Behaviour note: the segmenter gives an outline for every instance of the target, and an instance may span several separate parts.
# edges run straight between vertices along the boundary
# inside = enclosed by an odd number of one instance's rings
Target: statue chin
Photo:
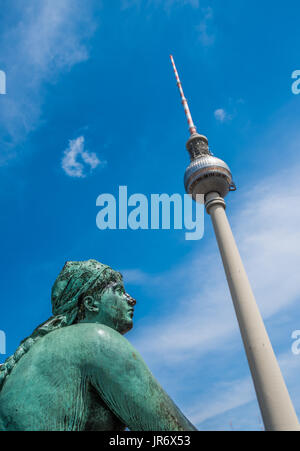
[[[133,322],[131,319],[130,321],[126,321],[126,323],[124,323],[123,327],[118,328],[122,330],[119,330],[120,333],[124,335],[125,334],[130,331],[133,327]]]
[[[94,321],[94,323],[99,324],[103,324],[108,326],[109,327],[110,327],[118,332],[123,335],[130,331],[133,327],[133,320],[131,319],[125,319],[120,325],[120,323],[118,324],[114,327],[103,322],[99,320],[100,321]]]

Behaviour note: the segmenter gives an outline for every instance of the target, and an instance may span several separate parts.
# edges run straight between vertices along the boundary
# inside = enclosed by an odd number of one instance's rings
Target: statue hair
[[[84,297],[95,294],[102,295],[105,290],[110,284],[115,282],[119,283],[123,283],[122,275],[108,267],[94,260],[90,260],[86,262],[67,262],[57,279],[52,289],[52,295],[53,315],[46,321],[37,327],[30,336],[23,340],[13,355],[8,358],[0,367],[0,392],[8,377],[17,363],[31,348],[37,341],[49,333],[60,328],[70,326],[79,322],[85,317],[85,309],[83,301]],[[88,286],[86,290],[82,291],[79,296],[75,296],[58,306],[54,306],[54,292],[56,287],[60,284],[63,278],[66,286],[71,281],[66,278],[65,272],[68,276],[68,265],[82,264],[83,263],[89,264],[89,269],[80,275],[79,282],[85,286],[86,278],[91,277],[92,273],[90,269],[92,264],[100,265],[104,268],[98,277]]]

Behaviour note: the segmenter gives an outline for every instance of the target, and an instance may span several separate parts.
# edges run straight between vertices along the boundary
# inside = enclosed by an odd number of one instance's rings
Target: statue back
[[[91,384],[86,364],[91,357],[92,349],[90,345],[95,327],[93,324],[77,324],[54,331],[39,340],[31,348],[18,362],[5,382],[0,393],[0,430],[60,430],[67,431],[94,430],[122,430],[126,428],[109,409]],[[91,333],[89,338],[89,329]]]

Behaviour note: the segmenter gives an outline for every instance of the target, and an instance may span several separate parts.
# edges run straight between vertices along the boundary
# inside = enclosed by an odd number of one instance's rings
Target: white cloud
[[[214,115],[217,121],[223,122],[230,119],[230,115],[222,108],[221,108],[214,110]]]
[[[68,148],[64,152],[64,156],[62,160],[62,167],[66,174],[72,177],[85,177],[85,172],[86,166],[89,166],[91,170],[96,168],[99,165],[105,163],[100,161],[95,153],[85,150],[84,145],[85,141],[83,135],[74,140],[70,140]]]
[[[12,157],[15,145],[23,141],[29,133],[39,125],[42,111],[42,105],[44,94],[44,89],[47,83],[56,81],[60,74],[71,69],[74,65],[87,60],[88,54],[87,41],[95,30],[95,25],[92,18],[92,7],[94,1],[84,3],[77,0],[34,0],[25,3],[20,0],[14,0],[14,14],[15,20],[8,29],[3,29],[0,35],[1,56],[7,76],[7,95],[3,97],[1,104],[0,119],[0,141],[2,140],[0,160],[0,164]]]

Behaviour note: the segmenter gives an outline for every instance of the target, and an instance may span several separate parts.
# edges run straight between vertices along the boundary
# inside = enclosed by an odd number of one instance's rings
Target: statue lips
[[[133,318],[134,314],[134,308],[130,308],[128,311],[128,313],[129,313],[131,318]]]

